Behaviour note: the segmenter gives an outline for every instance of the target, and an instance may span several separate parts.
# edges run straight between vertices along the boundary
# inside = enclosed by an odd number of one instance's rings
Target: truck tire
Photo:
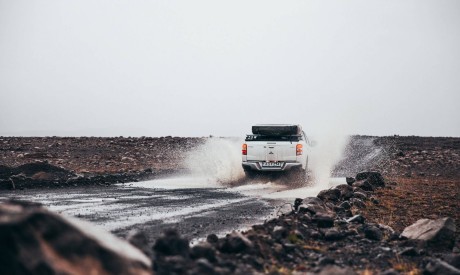
[[[258,174],[257,173],[256,171],[250,170],[244,170],[244,171],[246,178],[251,179],[252,179],[256,178]]]

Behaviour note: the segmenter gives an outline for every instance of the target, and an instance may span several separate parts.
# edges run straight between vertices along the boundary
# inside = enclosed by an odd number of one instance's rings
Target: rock
[[[190,255],[192,259],[198,259],[203,258],[209,261],[210,262],[216,262],[216,252],[212,245],[208,243],[201,243],[192,247],[190,251]]]
[[[445,256],[445,258],[444,260],[449,264],[453,266],[458,269],[460,269],[460,254],[456,254],[452,253],[452,254]]]
[[[12,174],[12,169],[9,167],[4,165],[0,165],[0,178],[5,179],[9,178]]]
[[[216,234],[209,234],[206,239],[207,242],[212,244],[216,244],[218,242],[218,238]]]
[[[350,203],[347,201],[345,201],[338,206],[346,210],[350,209],[351,207]]]
[[[303,199],[303,204],[308,204],[315,205],[324,206],[324,203],[320,198],[316,197],[308,197]]]
[[[360,188],[365,191],[373,191],[374,189],[374,187],[366,180],[362,181],[358,181],[352,184],[354,185],[351,186],[358,188]]]
[[[288,230],[281,226],[275,226],[273,230],[272,235],[274,239],[278,240],[286,238],[288,234]]]
[[[74,174],[64,168],[52,165],[46,162],[37,162],[33,163],[28,163],[17,167],[12,169],[15,175],[16,174],[22,173],[28,177],[30,177],[39,172],[45,172],[49,174],[53,174],[56,177],[64,177],[73,176]]]
[[[340,190],[340,198],[343,200],[347,200],[352,197],[353,197],[353,189],[350,185],[344,184],[342,184],[337,186],[334,188]]]
[[[333,241],[342,239],[346,236],[340,232],[336,229],[332,228],[332,229],[327,230],[324,235],[324,239],[328,241]]]
[[[248,250],[252,248],[252,242],[240,233],[238,232],[232,232],[231,234],[227,235],[219,249],[221,252],[226,253],[237,253]]]
[[[352,185],[356,180],[355,178],[351,177],[346,177],[346,182],[348,185]]]
[[[17,201],[11,201],[0,204],[0,256],[0,264],[3,274],[134,274],[151,274],[151,260],[139,250],[127,242],[117,238],[109,233],[99,229],[86,222],[64,217],[49,211],[37,204]]]
[[[359,215],[356,215],[346,220],[349,223],[359,223],[363,224],[365,222],[365,218],[361,215],[357,214]]]
[[[189,266],[189,260],[180,255],[176,255],[172,256],[164,256],[155,259],[154,268],[155,274],[186,274],[190,267]]]
[[[460,275],[460,269],[456,268],[453,266],[441,260],[437,259],[427,264],[423,273],[425,274],[436,275]]]
[[[317,197],[324,201],[338,201],[340,198],[341,194],[340,190],[333,188],[331,189],[329,189],[320,191]]]
[[[191,274],[216,274],[214,267],[208,260],[204,258],[201,258],[196,261],[196,266],[194,270],[192,270]]]
[[[313,222],[316,222],[318,227],[325,228],[332,227],[334,224],[334,219],[335,217],[333,215],[324,213],[316,213],[312,218]]]
[[[188,257],[189,253],[189,241],[179,236],[179,233],[174,229],[169,229],[164,232],[163,236],[158,239],[155,243],[153,247],[154,252],[157,257],[166,256],[172,256],[179,255],[183,257]]]
[[[364,228],[364,234],[366,238],[373,240],[379,241],[383,238],[383,234],[381,230],[377,227],[372,225],[369,225]]]
[[[328,212],[328,210],[324,202],[324,201],[317,197],[308,197],[304,199],[303,198],[303,203],[299,208],[299,213],[312,213],[310,214],[323,213]]]
[[[382,176],[379,172],[361,172],[356,175],[356,180],[358,181],[363,180],[367,180],[372,186],[377,187],[383,187],[385,186],[385,182],[383,177]]]
[[[367,195],[361,192],[355,192],[354,194],[353,192],[353,197],[360,199],[364,201],[367,200]]]
[[[407,247],[405,248],[397,254],[404,256],[415,256],[419,255],[419,254],[415,248],[413,247]]]
[[[351,200],[350,198],[350,203],[351,201],[352,205],[358,208],[365,208],[366,206],[366,204],[361,200],[357,198],[352,198]]]
[[[313,214],[320,213],[324,213],[328,212],[327,208],[324,206],[309,204],[305,205],[300,206],[299,211],[299,213],[309,213]]]
[[[404,229],[401,235],[403,237],[419,241],[433,248],[440,249],[450,249],[454,246],[455,238],[456,227],[453,219],[449,218],[443,218],[435,220],[425,219],[421,219],[409,226]]]

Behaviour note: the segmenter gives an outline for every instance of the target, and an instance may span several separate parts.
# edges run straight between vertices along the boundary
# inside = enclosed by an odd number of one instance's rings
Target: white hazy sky
[[[307,132],[338,131],[350,134],[460,136],[460,0],[317,1],[215,1],[186,0],[180,1],[66,1],[56,0],[40,1],[0,0],[0,135],[45,135],[204,136],[208,135],[241,136],[250,131],[250,125],[257,123],[301,123]]]

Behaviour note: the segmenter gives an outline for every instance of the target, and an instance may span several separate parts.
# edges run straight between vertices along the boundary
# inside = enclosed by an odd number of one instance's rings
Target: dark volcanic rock
[[[373,240],[379,241],[383,238],[383,234],[381,230],[377,227],[372,225],[367,225],[369,226],[365,226],[364,230],[364,234],[366,238]]]
[[[352,185],[356,180],[355,178],[351,177],[346,177],[346,182],[348,185]]]
[[[343,200],[347,200],[352,197],[353,197],[353,189],[350,185],[344,184],[342,184],[337,186],[334,188],[340,190],[340,198]]]
[[[332,189],[324,190],[320,191],[317,197],[324,201],[338,201],[340,198],[341,194],[340,190],[333,188]]]
[[[184,257],[188,257],[189,253],[189,241],[181,237],[178,232],[174,229],[170,229],[165,231],[163,236],[156,241],[153,247],[153,252],[154,250],[156,256],[172,256],[179,255]]]
[[[364,180],[360,181],[354,182],[352,186],[358,188],[359,188],[365,191],[373,191],[374,189],[374,188],[367,180]]]
[[[253,246],[250,240],[248,239],[240,233],[238,232],[234,232],[226,236],[219,248],[220,251],[224,253],[237,253],[248,250],[249,249]]]
[[[350,198],[350,203],[351,201],[352,205],[358,208],[365,208],[366,206],[366,204],[360,199],[356,198],[352,198],[351,200]]]
[[[441,249],[452,249],[455,241],[455,237],[456,227],[454,221],[450,218],[443,218],[435,220],[425,219],[421,219],[409,226],[405,228],[401,235],[403,237],[419,241],[431,247]]]
[[[95,228],[89,224],[74,220],[70,220],[50,212],[36,204],[14,201],[0,204],[0,256],[0,266],[2,274],[151,274],[151,261],[140,251],[128,243],[117,238],[108,233]]]
[[[383,177],[382,176],[379,172],[361,172],[356,175],[356,180],[358,181],[363,180],[367,180],[372,186],[377,187],[383,187],[385,186],[385,182]]]
[[[361,192],[355,192],[354,194],[353,192],[353,197],[363,200],[363,201],[368,199],[366,194]]]
[[[318,213],[313,216],[312,220],[317,223],[317,226],[323,228],[332,227],[334,224],[334,215],[325,213]]]
[[[210,262],[215,262],[216,260],[216,252],[214,248],[211,244],[207,243],[201,243],[192,247],[190,251],[190,255],[192,259],[196,259],[203,258],[209,261]]]
[[[207,242],[213,244],[217,243],[218,242],[218,238],[216,234],[209,234],[206,239]]]
[[[12,174],[12,169],[9,167],[4,165],[0,165],[0,179],[5,179],[9,178]]]
[[[437,259],[436,259],[428,263],[426,267],[425,266],[424,274],[437,275],[460,275],[460,269],[457,268],[441,260]]]

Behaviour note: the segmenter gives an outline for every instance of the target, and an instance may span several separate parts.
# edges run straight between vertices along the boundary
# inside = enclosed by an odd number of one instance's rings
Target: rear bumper
[[[242,162],[242,166],[244,170],[250,170],[264,172],[275,172],[279,171],[280,172],[284,171],[288,171],[298,167],[302,168],[302,164],[297,162],[286,162],[280,167],[262,167],[261,161],[259,162]]]

